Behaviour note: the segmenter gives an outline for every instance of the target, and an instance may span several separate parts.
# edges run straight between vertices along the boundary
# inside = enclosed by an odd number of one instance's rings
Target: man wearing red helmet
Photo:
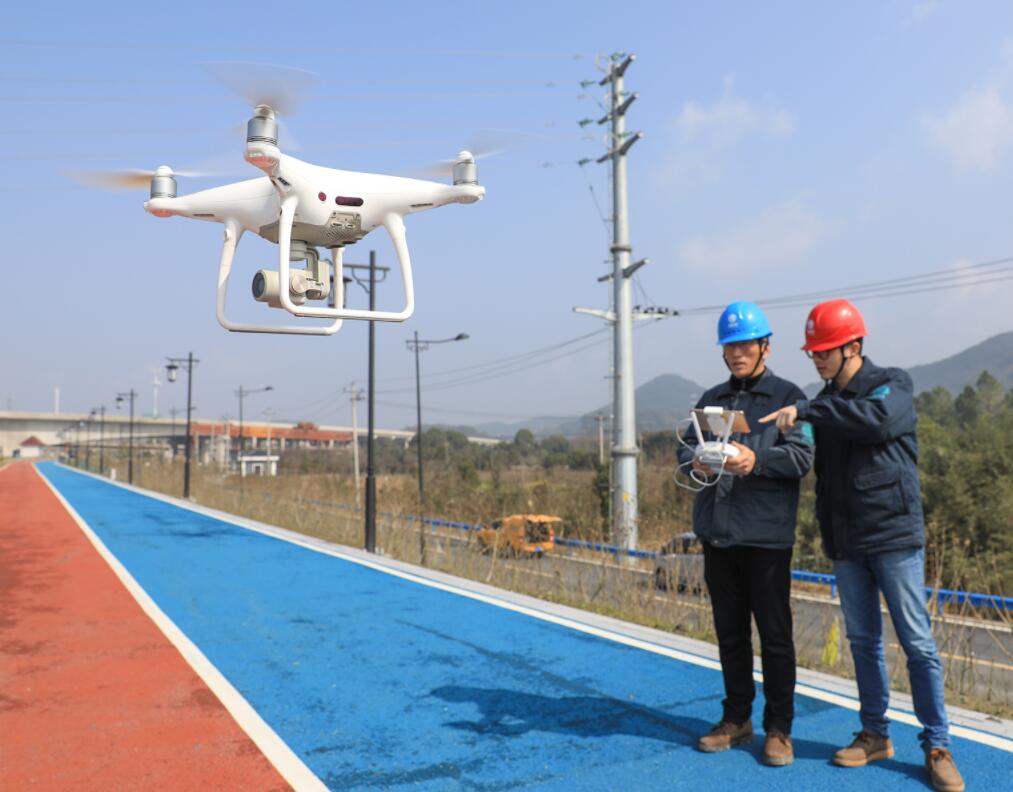
[[[775,421],[781,431],[789,431],[800,419],[809,422],[815,429],[816,510],[825,552],[832,560],[859,687],[861,729],[851,745],[838,751],[833,759],[838,766],[857,767],[895,755],[888,733],[889,684],[884,651],[880,595],[885,599],[898,638],[905,652],[915,713],[924,728],[919,736],[926,755],[926,768],[937,791],[961,792],[965,785],[948,749],[949,731],[944,701],[942,668],[925,603],[923,514],[917,463],[916,417],[911,376],[899,368],[880,368],[861,353],[868,330],[860,313],[848,300],[838,299],[815,305],[806,322],[804,348],[826,385],[815,399],[800,401],[761,418],[761,422]]]

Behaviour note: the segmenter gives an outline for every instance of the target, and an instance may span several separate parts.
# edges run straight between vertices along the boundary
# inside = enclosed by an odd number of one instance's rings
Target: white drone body
[[[405,235],[405,215],[453,203],[471,204],[484,198],[485,188],[477,183],[475,159],[471,152],[461,151],[453,164],[453,185],[424,180],[339,170],[314,165],[282,153],[277,146],[277,125],[273,109],[260,104],[247,125],[246,161],[263,171],[266,176],[177,197],[175,178],[170,168],[162,165],[151,178],[151,196],[143,208],[156,217],[182,216],[223,223],[225,227],[217,287],[217,319],[224,328],[236,332],[330,335],[338,331],[344,319],[402,322],[414,312],[414,292],[411,261]],[[405,298],[404,307],[398,311],[375,311],[344,308],[342,250],[381,225],[387,230],[398,258]],[[328,325],[267,326],[232,322],[225,315],[228,281],[239,240],[246,230],[279,245],[278,269],[258,271],[253,283],[254,298],[298,317],[334,320]],[[332,254],[330,265],[318,257],[317,247],[329,248]],[[333,273],[333,304],[307,305],[307,301],[326,301],[330,295]],[[305,261],[305,267],[291,267],[291,261]]]

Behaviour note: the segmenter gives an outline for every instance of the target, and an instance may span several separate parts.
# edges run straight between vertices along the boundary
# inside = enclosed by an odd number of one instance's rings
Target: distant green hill
[[[988,370],[1006,389],[1013,387],[1013,332],[1007,332],[992,337],[957,354],[934,363],[909,368],[917,393],[941,386],[957,396],[966,385],[974,385],[982,371]]]
[[[974,385],[982,371],[988,370],[1006,389],[1013,388],[1013,332],[1007,332],[989,338],[978,344],[937,362],[912,367],[907,370],[912,377],[916,394],[940,386],[945,388],[955,395],[959,394],[965,386]],[[803,389],[810,397],[822,388],[822,383],[812,383]],[[875,359],[877,365],[897,365],[895,361]]]
[[[983,370],[988,370],[1007,389],[1013,388],[1013,331],[992,337],[955,355],[933,363],[908,368],[914,381],[916,393],[942,386],[956,395],[967,385],[974,385]],[[700,385],[676,374],[665,374],[657,377],[636,388],[637,431],[672,430],[677,421],[685,418],[704,390]],[[553,434],[572,436],[593,434],[596,430],[595,416],[611,414],[611,406],[607,405],[576,418],[554,417],[547,416],[514,423],[495,422],[475,427],[478,433],[496,437],[512,438],[518,429],[527,428],[542,437]],[[803,389],[810,397],[822,389],[822,383],[811,383]],[[876,359],[878,365],[905,365],[898,361]]]
[[[686,418],[690,410],[696,403],[704,389],[696,383],[676,374],[665,374],[655,378],[637,388],[635,393],[637,431],[674,430],[676,422]],[[595,416],[600,414],[609,415],[611,411],[611,404],[578,418],[582,427],[593,426]],[[587,433],[586,427],[582,433]]]
[[[636,388],[637,431],[674,430],[677,421],[685,418],[704,389],[697,384],[676,374],[666,374],[655,378]],[[511,423],[499,422],[483,424],[475,428],[480,433],[495,437],[512,437],[520,428],[527,428],[539,436],[558,434],[573,436],[594,434],[597,426],[596,415],[611,415],[611,406],[607,405],[576,418],[542,417]]]

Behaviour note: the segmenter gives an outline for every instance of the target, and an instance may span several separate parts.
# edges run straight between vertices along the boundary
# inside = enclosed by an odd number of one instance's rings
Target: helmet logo
[[[738,320],[737,314],[733,313],[729,313],[727,317],[728,324],[736,324]]]
[[[807,334],[812,335],[815,331],[815,321],[811,318],[807,320],[806,329]]]

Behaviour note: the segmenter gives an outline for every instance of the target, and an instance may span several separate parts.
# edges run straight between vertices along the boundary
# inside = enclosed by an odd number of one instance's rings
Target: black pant
[[[793,716],[793,696],[796,679],[796,670],[790,603],[790,567],[792,550],[739,546],[720,548],[704,543],[705,580],[710,593],[726,695],[723,703],[725,720],[740,724],[750,718],[755,694],[750,616],[754,616],[760,637],[765,703],[763,731],[780,731],[790,735]]]

